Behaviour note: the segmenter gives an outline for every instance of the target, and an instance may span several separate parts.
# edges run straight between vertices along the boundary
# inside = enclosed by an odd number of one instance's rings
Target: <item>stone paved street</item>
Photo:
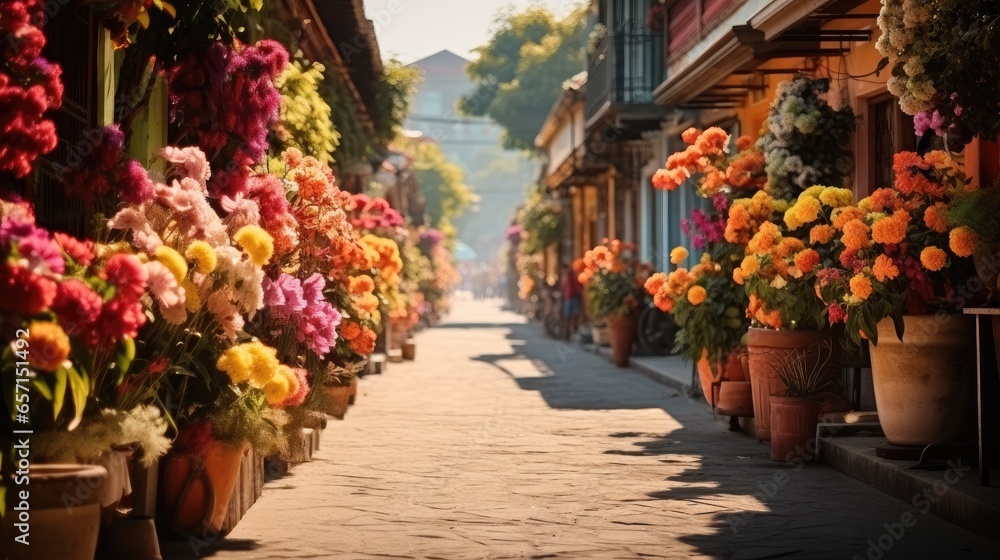
[[[707,407],[629,370],[616,370],[603,358],[550,341],[517,314],[501,312],[496,302],[462,301],[445,324],[418,336],[417,362],[391,365],[387,374],[363,379],[358,402],[343,422],[331,422],[317,459],[266,485],[263,496],[227,539],[200,553],[222,560],[308,558],[585,558],[850,559],[855,558],[946,559],[1000,558],[1000,545],[944,522],[828,468],[813,464],[797,470],[770,462],[767,446],[727,431],[727,424],[713,419]],[[892,528],[912,519],[916,524],[904,534]]]

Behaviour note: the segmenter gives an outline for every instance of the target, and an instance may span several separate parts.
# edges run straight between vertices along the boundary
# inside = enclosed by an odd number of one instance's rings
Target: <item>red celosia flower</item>
[[[3,264],[0,268],[0,309],[20,314],[31,315],[41,313],[51,305],[55,299],[57,291],[57,284],[52,280],[42,276],[22,267]]]
[[[65,279],[59,286],[57,294],[51,307],[58,317],[61,325],[70,336],[77,336],[86,331],[91,330],[101,314],[103,303],[102,297],[94,291],[83,281],[73,278]]]

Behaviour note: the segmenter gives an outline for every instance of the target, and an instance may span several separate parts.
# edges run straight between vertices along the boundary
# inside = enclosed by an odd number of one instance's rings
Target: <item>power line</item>
[[[473,125],[496,125],[496,123],[490,119],[460,118],[439,117],[431,116],[412,115],[407,117],[407,120],[460,124]]]

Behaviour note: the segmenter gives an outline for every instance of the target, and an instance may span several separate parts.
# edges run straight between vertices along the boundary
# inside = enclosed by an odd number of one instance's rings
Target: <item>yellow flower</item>
[[[866,300],[871,295],[873,288],[870,280],[865,274],[861,273],[851,278],[849,283],[852,295],[861,300]]]
[[[188,266],[183,256],[172,248],[165,245],[155,248],[155,258],[169,270],[175,278],[178,283],[182,282],[186,276],[188,271]]]
[[[799,200],[792,208],[795,213],[797,221],[801,224],[807,224],[816,220],[819,216],[821,209],[820,201],[815,198],[807,197]]]
[[[281,375],[275,375],[261,388],[268,403],[272,406],[278,406],[288,399],[290,392],[290,384],[289,379]]]
[[[249,380],[250,376],[250,372],[253,364],[253,358],[247,350],[247,344],[232,347],[221,353],[216,363],[217,369],[226,373],[234,384],[237,384]]]
[[[679,265],[685,261],[688,257],[689,253],[686,248],[679,246],[670,251],[670,262],[675,265]]]
[[[752,255],[747,255],[743,260],[740,267],[743,277],[749,276],[755,274],[759,269],[759,263],[756,257]]]
[[[186,250],[185,255],[189,261],[193,261],[198,272],[202,274],[208,274],[215,270],[217,263],[217,257],[213,248],[207,243],[203,241],[194,241]]]
[[[949,237],[950,247],[953,253],[960,257],[967,257],[972,255],[976,247],[977,239],[975,232],[967,226],[961,226],[952,230]]]
[[[697,285],[690,288],[687,294],[687,298],[690,303],[696,306],[704,302],[707,296],[707,292],[705,288]]]
[[[42,371],[55,371],[68,358],[70,351],[70,343],[69,338],[62,328],[56,323],[48,321],[35,321],[28,326],[28,361],[32,368]]]
[[[829,188],[821,185],[814,185],[804,190],[798,197],[798,201],[801,201],[807,198],[819,199],[824,191]]]
[[[273,242],[273,238],[264,230],[258,226],[248,225],[237,231],[233,238],[233,240],[240,244],[244,251],[253,263],[259,266],[265,266],[270,260],[274,249]]]
[[[849,189],[834,187],[826,187],[819,196],[819,200],[824,204],[832,208],[838,208],[850,205],[854,200],[853,192]]]
[[[199,311],[201,307],[201,298],[197,286],[189,280],[185,279],[181,285],[185,292],[185,306],[188,312],[195,313]]]
[[[945,251],[935,246],[930,246],[923,249],[920,255],[921,264],[928,270],[933,271],[938,271],[945,267],[947,256]]]

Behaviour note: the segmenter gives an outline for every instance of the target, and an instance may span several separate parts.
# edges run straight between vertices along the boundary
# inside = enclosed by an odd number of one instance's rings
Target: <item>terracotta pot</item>
[[[401,348],[402,352],[402,356],[404,360],[411,361],[415,360],[415,339],[409,338],[403,343]]]
[[[748,368],[753,397],[755,430],[759,441],[771,441],[771,426],[770,395],[781,394],[788,389],[778,376],[775,368],[796,351],[802,351],[815,344],[824,342],[830,338],[829,331],[793,331],[750,328],[748,336]]]
[[[820,403],[814,399],[803,397],[789,397],[777,395],[771,395],[770,405],[771,411],[771,457],[772,461],[785,462],[797,457],[810,462],[815,456],[815,438],[820,407]]]
[[[719,386],[719,396],[716,406],[716,410],[719,414],[738,417],[754,417],[753,402],[751,384],[749,381],[723,381]]]
[[[904,341],[898,340],[891,320],[887,319],[878,323],[879,343],[871,348],[873,386],[879,420],[889,443],[906,446],[925,446],[931,443],[953,441],[960,438],[967,425],[975,400],[975,322],[972,316],[951,314],[947,315],[905,316]]]
[[[130,518],[118,517],[101,532],[97,559],[162,560],[154,520],[150,517],[140,517]]]
[[[714,409],[719,401],[720,385],[722,381],[745,381],[744,371],[740,361],[738,352],[733,352],[726,356],[722,362],[717,364],[714,369],[710,364],[707,349],[703,349],[702,356],[696,365],[702,390],[702,394]]]
[[[31,464],[27,489],[20,485],[7,487],[7,513],[4,517],[2,535],[9,560],[57,559],[64,560],[92,560],[95,554],[101,522],[101,488],[107,477],[106,468],[96,465],[58,464]],[[22,490],[30,490],[29,503],[21,504],[17,495]],[[28,545],[20,544],[13,539],[24,533],[23,528],[28,532]],[[19,528],[18,523],[27,523]]]
[[[344,419],[349,404],[351,389],[350,384],[341,386],[325,385],[323,387],[324,396],[323,411],[332,416],[338,419]]]
[[[238,479],[242,460],[248,448],[217,441],[212,441],[204,452],[198,455],[183,453],[170,453],[161,461],[160,502],[161,513],[158,518],[165,521],[167,527],[177,535],[201,537],[220,534],[231,497]]]
[[[625,316],[614,316],[607,319],[610,335],[613,358],[614,363],[618,367],[628,367],[630,356],[637,337],[638,319],[637,314],[633,313]]]

